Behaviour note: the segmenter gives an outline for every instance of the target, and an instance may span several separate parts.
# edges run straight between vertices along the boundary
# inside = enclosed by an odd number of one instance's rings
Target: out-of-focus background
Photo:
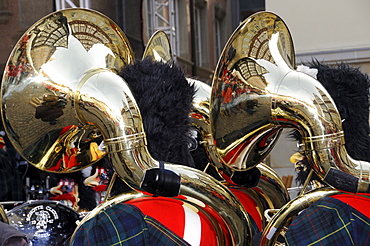
[[[106,15],[120,26],[128,38],[137,58],[141,57],[150,36],[157,30],[164,30],[170,39],[176,61],[184,70],[188,76],[210,83],[213,71],[224,46],[233,31],[245,18],[258,11],[270,11],[279,15],[286,23],[290,30],[294,41],[297,65],[315,59],[331,64],[345,62],[355,67],[366,73],[370,73],[370,30],[368,26],[370,22],[370,1],[366,0],[349,1],[341,0],[314,0],[308,1],[298,0],[172,0],[0,0],[0,71],[3,71],[11,50],[23,33],[38,20],[55,11],[67,8],[81,7],[96,10]],[[280,176],[295,176],[295,171],[288,158],[297,150],[296,143],[288,139],[284,132],[276,147],[265,161],[277,171]]]

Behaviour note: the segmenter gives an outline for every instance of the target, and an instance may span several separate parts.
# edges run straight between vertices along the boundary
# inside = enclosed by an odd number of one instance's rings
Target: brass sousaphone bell
[[[94,112],[105,103],[100,101],[97,105],[81,101],[80,87],[89,79],[95,81],[97,87],[104,88],[104,80],[96,80],[97,75],[103,71],[118,71],[133,60],[131,47],[121,30],[112,21],[98,13],[90,10],[68,9],[53,13],[36,22],[21,38],[14,48],[8,60],[7,69],[12,65],[19,68],[16,75],[5,72],[3,78],[2,91],[2,117],[6,132],[15,148],[27,161],[39,169],[51,172],[65,173],[77,171],[83,169],[102,157],[103,153],[96,155],[97,149],[95,138],[101,135],[101,130],[106,132],[111,129],[102,129],[92,121],[87,123],[78,109],[89,109]]]
[[[248,170],[254,167],[269,154],[283,128],[296,128],[303,137],[303,150],[314,170],[323,181],[334,187],[345,191],[356,192],[369,192],[369,162],[353,160],[347,153],[344,142],[341,118],[332,99],[320,82],[308,75],[295,70],[294,46],[288,28],[280,17],[272,13],[262,12],[251,16],[242,23],[231,36],[222,53],[214,75],[210,109],[212,135],[218,155],[231,168],[237,171]]]
[[[169,63],[174,60],[173,59],[173,55],[171,47],[170,42],[166,33],[162,31],[158,30],[159,31],[154,32],[151,37],[146,46],[142,56],[142,59],[149,58],[149,57],[154,61],[160,62]]]
[[[284,70],[293,69],[295,62],[294,48],[289,30],[283,21],[273,13],[262,12],[251,16],[241,23],[231,36],[224,48],[214,73],[210,109],[211,132],[216,150],[223,163],[236,172],[249,170],[265,159],[272,149],[281,133],[282,127],[275,123],[271,110],[274,106],[274,90],[279,86],[270,81],[273,76],[265,78],[269,71],[257,61],[266,61],[278,70],[280,63],[284,64]],[[276,47],[271,47],[271,42],[276,42]],[[275,52],[279,57],[277,58]]]

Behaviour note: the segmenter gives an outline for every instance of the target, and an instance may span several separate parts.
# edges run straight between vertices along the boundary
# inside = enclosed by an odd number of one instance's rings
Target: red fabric
[[[169,228],[175,233],[181,237],[183,237],[184,222],[184,212],[182,206],[182,202],[175,200],[170,200],[166,201],[167,199],[151,197],[152,198],[147,198],[135,199],[125,202],[134,205],[140,209],[143,213],[152,217],[156,219]]]
[[[202,208],[205,212],[207,214],[211,217],[215,224],[216,222],[219,229],[220,229],[223,236],[223,240],[225,240],[223,245],[234,245],[234,243],[229,239],[231,238],[229,226],[226,224],[224,220],[218,212],[213,208],[205,204],[204,203]],[[210,244],[214,242],[216,241],[211,241],[209,240],[207,241],[203,239],[203,234],[202,236],[202,243],[201,245],[220,245],[218,244]],[[216,196],[220,196],[220,194],[216,193],[212,193]],[[211,224],[210,227],[214,227]],[[204,216],[203,212],[201,215]],[[211,243],[207,244],[207,242]],[[208,219],[205,220],[208,221]],[[216,238],[216,233],[215,236]]]
[[[98,185],[94,187],[93,186],[93,190],[99,192],[105,191],[107,187],[107,185]]]
[[[51,197],[48,199],[58,201],[67,200],[71,201],[74,205],[76,201],[75,195],[74,197],[72,194],[68,193],[69,194],[64,194]]]
[[[180,200],[163,197],[148,197],[144,198],[135,199],[125,202],[139,208],[144,214],[154,218],[160,222],[171,230],[179,236],[184,238],[185,219],[185,215],[183,206],[184,202]],[[214,228],[212,224],[209,220],[206,215],[198,211],[201,223],[201,241],[200,245],[204,246],[207,245],[217,245],[217,236]]]
[[[330,196],[341,201],[348,204],[363,214],[367,217],[370,218],[370,198],[368,197],[370,194],[360,193],[354,194],[356,193],[350,193],[346,194],[341,194]]]

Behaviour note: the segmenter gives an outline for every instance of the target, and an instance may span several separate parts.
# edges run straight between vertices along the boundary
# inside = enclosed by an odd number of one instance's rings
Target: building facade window
[[[265,0],[250,0],[246,1],[244,0],[239,0],[240,12],[240,21],[242,21],[251,15],[257,12],[266,10],[265,9]]]
[[[144,7],[145,11],[145,17],[144,15],[146,25],[145,29],[146,35],[144,38],[144,42],[146,43],[154,32],[160,30],[166,33],[170,41],[173,53],[175,57],[178,53],[178,37],[176,27],[178,22],[177,17],[177,0],[147,0]]]
[[[0,0],[0,24],[7,24],[9,20],[10,15],[11,17],[11,13],[8,9],[8,2],[4,0]]]
[[[216,19],[215,20],[215,53],[216,57],[219,57],[221,55],[222,49],[221,34],[221,24],[222,24],[220,20]]]
[[[218,59],[221,54],[222,51],[225,43],[224,32],[225,34],[225,21],[226,11],[222,8],[220,4],[215,4],[214,7],[214,32],[215,38],[214,36],[215,50],[215,57]]]
[[[194,6],[194,25],[195,53],[195,57],[196,65],[199,67],[207,67],[209,63],[207,57],[208,59],[208,49],[209,45],[207,45],[207,36],[208,32],[207,23],[207,2],[203,0],[196,0]]]
[[[74,0],[55,0],[55,7],[57,11],[62,10],[68,8],[90,8],[91,4],[90,5],[90,0],[78,0],[80,1]]]
[[[196,61],[199,66],[203,65],[202,64],[202,28],[201,13],[201,9],[196,7],[194,10],[194,27],[195,49]]]

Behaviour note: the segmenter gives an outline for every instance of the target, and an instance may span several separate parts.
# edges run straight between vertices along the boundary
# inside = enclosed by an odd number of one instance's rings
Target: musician
[[[370,194],[364,193],[358,193],[342,192],[332,196],[322,198],[312,204],[295,218],[289,227],[285,236],[289,245],[369,245],[370,239]],[[324,86],[332,97],[343,120],[343,128],[346,144],[346,149],[351,157],[358,160],[370,161],[369,94],[370,80],[366,74],[361,73],[359,69],[351,67],[345,64],[340,64],[336,67],[331,67],[317,61],[313,61],[308,67],[318,70],[317,78]],[[290,158],[298,171],[297,182],[301,184],[304,182],[310,169],[306,156],[302,153],[296,153]],[[301,136],[295,131],[291,133],[291,137],[297,141],[302,142]],[[317,176],[313,176],[315,180],[321,181]]]

